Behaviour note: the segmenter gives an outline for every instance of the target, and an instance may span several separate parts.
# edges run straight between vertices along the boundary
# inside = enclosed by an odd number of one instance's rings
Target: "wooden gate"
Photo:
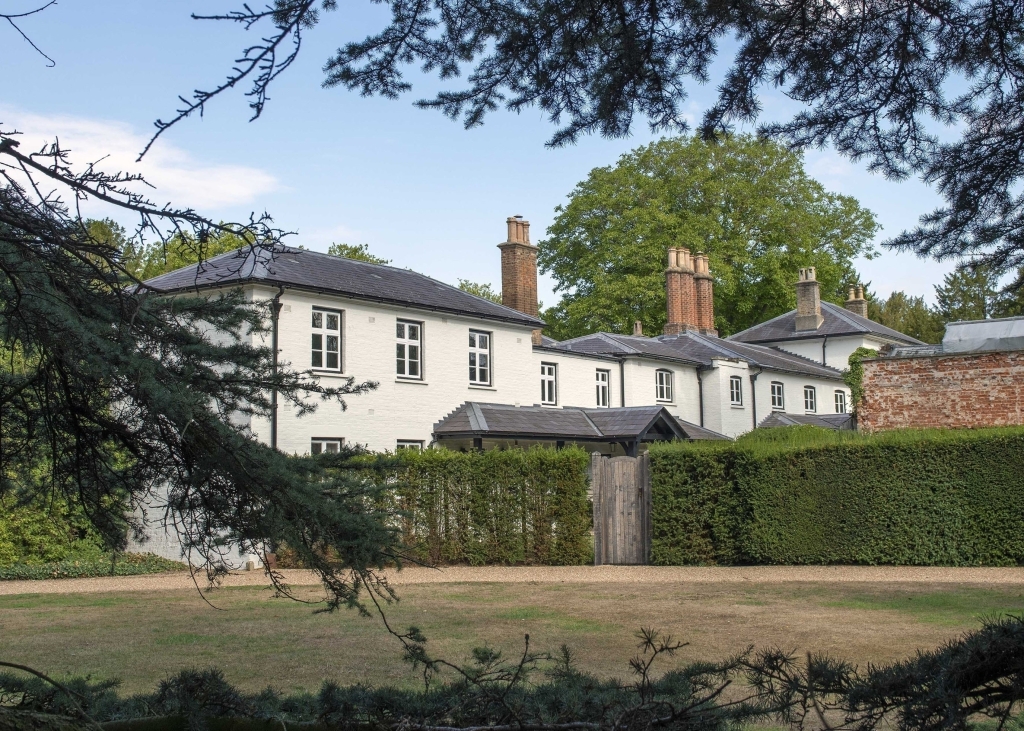
[[[651,543],[649,457],[645,454],[635,457],[604,457],[594,452],[591,461],[591,481],[593,508],[595,564],[634,565],[648,563]]]

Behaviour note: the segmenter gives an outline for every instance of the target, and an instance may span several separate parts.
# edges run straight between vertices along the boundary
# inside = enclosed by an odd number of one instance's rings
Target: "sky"
[[[500,286],[499,242],[505,239],[505,217],[518,214],[531,221],[531,238],[536,243],[554,219],[556,209],[593,168],[610,165],[629,150],[657,139],[641,121],[629,139],[583,138],[574,146],[552,149],[544,145],[555,129],[536,108],[520,114],[498,111],[472,131],[436,112],[418,109],[412,103],[440,88],[438,81],[413,72],[413,91],[398,100],[362,97],[344,89],[321,89],[322,66],[337,47],[380,29],[387,21],[387,7],[364,0],[343,3],[306,36],[297,62],[273,84],[263,116],[252,123],[243,90],[232,90],[209,105],[203,117],[186,120],[165,133],[140,165],[133,162],[152,132],[154,119],[173,117],[180,96],[218,84],[254,33],[232,23],[191,20],[191,12],[227,12],[241,2],[190,0],[61,0],[41,13],[20,21],[21,28],[56,64],[52,67],[7,25],[0,27],[0,125],[23,132],[22,151],[58,137],[75,161],[140,172],[156,187],[149,193],[154,202],[188,206],[219,220],[238,220],[267,211],[284,230],[297,232],[289,243],[323,251],[333,242],[368,245],[373,253],[451,284],[463,279]],[[907,228],[940,204],[939,196],[919,181],[892,183],[826,149],[805,154],[806,170],[829,190],[854,196],[876,214],[882,227],[877,243]],[[901,290],[933,301],[934,287],[954,265],[886,251],[877,259],[857,262],[859,272],[878,296]],[[692,86],[687,110],[696,120],[714,98],[714,86]],[[764,97],[766,115],[784,114],[793,104],[770,94]],[[23,12],[39,5],[35,0],[0,0],[3,13]],[[557,300],[551,279],[541,275],[539,297],[548,306]]]

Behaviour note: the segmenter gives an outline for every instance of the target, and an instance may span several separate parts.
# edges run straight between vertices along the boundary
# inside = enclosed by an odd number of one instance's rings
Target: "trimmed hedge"
[[[976,566],[1024,565],[1024,428],[901,431],[869,435],[802,427],[758,431],[733,443],[653,445],[650,449],[652,485],[652,563],[664,565],[699,564],[871,564]]]
[[[138,575],[188,570],[185,564],[160,557],[153,554],[136,554],[126,553],[117,555],[115,562],[109,554],[105,557],[82,559],[67,559],[56,562],[29,564],[22,563],[5,566],[0,566],[0,581],[11,580],[29,580]]]
[[[587,494],[589,457],[582,448],[549,449],[535,448],[479,452],[456,452],[443,449],[403,451],[394,456],[369,456],[356,459],[377,483],[388,486],[385,493],[396,518],[406,548],[416,559],[435,564],[522,564],[577,565],[592,561],[591,517]]]

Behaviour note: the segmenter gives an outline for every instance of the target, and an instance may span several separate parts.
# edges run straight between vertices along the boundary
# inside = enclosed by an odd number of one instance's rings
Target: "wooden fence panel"
[[[591,461],[591,478],[594,524],[594,545],[595,565],[629,565],[646,564],[649,558],[651,529],[650,514],[649,460],[646,454],[636,457],[620,457],[608,458],[594,452]]]

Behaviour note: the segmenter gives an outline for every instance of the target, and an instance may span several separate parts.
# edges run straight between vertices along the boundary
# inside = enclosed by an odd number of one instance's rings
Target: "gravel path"
[[[853,566],[673,567],[629,566],[576,567],[447,567],[440,569],[413,567],[387,574],[395,586],[410,584],[484,582],[519,583],[694,583],[773,583],[806,582],[832,583],[841,582],[959,584],[1024,584],[1024,568],[860,567]],[[194,590],[193,581],[186,572],[140,576],[26,581],[0,581],[0,595],[90,593],[129,591]],[[222,586],[266,586],[269,582],[262,571],[234,573],[223,580]],[[298,586],[318,584],[312,572],[300,570],[284,570],[287,583]],[[206,579],[201,573],[197,578],[202,586]]]

